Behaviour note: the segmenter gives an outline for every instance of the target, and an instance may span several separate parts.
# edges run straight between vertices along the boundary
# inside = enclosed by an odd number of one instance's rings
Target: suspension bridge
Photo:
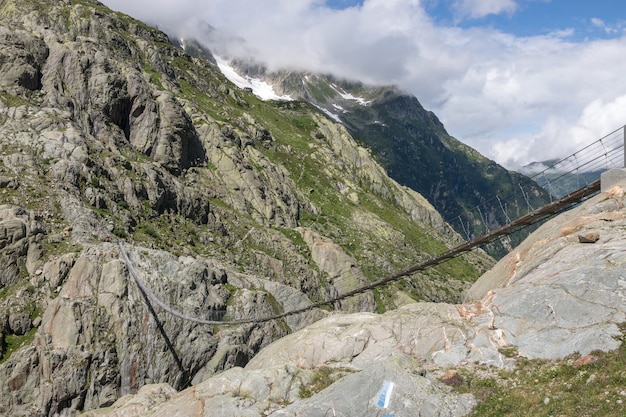
[[[364,293],[448,261],[467,252],[507,236],[521,229],[537,223],[569,209],[596,194],[605,188],[601,178],[602,174],[614,169],[626,167],[626,156],[624,152],[624,144],[626,140],[626,125],[595,141],[565,158],[537,169],[530,177],[550,194],[550,202],[538,208],[533,208],[528,197],[523,195],[527,209],[525,213],[516,217],[511,217],[511,213],[520,213],[520,206],[508,203],[511,196],[497,196],[475,208],[466,218],[475,218],[477,222],[472,230],[459,216],[461,223],[458,229],[465,231],[467,240],[450,249],[419,263],[380,279],[322,301],[311,303],[305,306],[266,317],[245,318],[238,320],[209,320],[190,316],[181,312],[164,302],[151,291],[133,265],[123,244],[119,243],[119,250],[129,272],[140,289],[146,301],[152,302],[174,316],[200,324],[213,325],[239,325],[261,323],[285,318],[325,306],[334,304],[347,298]],[[484,208],[496,201],[507,221],[504,225],[495,225],[486,219]],[[475,237],[473,233],[477,226],[482,229],[482,233]]]

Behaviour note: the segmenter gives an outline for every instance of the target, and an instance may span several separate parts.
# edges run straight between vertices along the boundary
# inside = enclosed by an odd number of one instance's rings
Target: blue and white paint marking
[[[391,381],[384,381],[380,392],[378,398],[376,405],[380,408],[384,408],[385,409],[389,408],[393,391],[395,387],[395,383]]]

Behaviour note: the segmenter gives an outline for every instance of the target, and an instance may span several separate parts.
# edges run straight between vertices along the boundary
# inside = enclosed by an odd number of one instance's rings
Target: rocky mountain
[[[332,119],[343,124],[356,140],[371,150],[391,178],[423,195],[459,233],[466,234],[469,227],[475,235],[484,232],[485,226],[492,230],[523,214],[529,205],[539,207],[551,201],[549,194],[539,185],[524,175],[506,169],[449,135],[435,114],[423,108],[416,97],[391,86],[375,87],[352,81],[341,80],[329,75],[313,74],[293,71],[269,72],[261,65],[243,60],[234,60],[233,65],[240,74],[251,79],[260,79],[271,84],[279,95],[285,95],[310,102]],[[500,258],[528,234],[520,233],[511,240],[491,246],[490,252]],[[505,213],[502,201],[506,203]]]
[[[626,314],[625,243],[622,232],[626,224],[624,201],[626,187],[625,183],[594,197],[582,205],[547,222],[473,285],[464,304],[428,303],[411,303],[383,314],[361,313],[331,315],[265,347],[244,367],[235,367],[178,393],[163,384],[146,386],[136,395],[122,398],[110,407],[85,414],[89,416],[203,416],[207,415],[286,416],[378,416],[382,414],[398,416],[465,416],[471,413],[479,400],[471,393],[484,385],[493,393],[501,383],[489,375],[511,381],[508,390],[523,390],[510,401],[496,393],[491,413],[471,415],[573,415],[577,410],[589,415],[621,416],[626,413],[622,347],[615,362],[603,358],[600,352],[616,350],[624,341],[623,324]],[[540,370],[526,383],[520,377],[533,365]],[[568,375],[567,384],[558,385],[561,372]]]
[[[569,398],[582,401],[578,386],[598,394],[597,415],[623,415],[623,368],[599,352],[620,348],[626,307],[623,230],[626,225],[623,187],[617,186],[544,225],[497,265],[483,251],[476,251],[385,287],[278,319],[264,320],[347,292],[439,253],[459,242],[459,236],[423,196],[388,177],[382,164],[345,129],[306,101],[265,102],[228,82],[209,55],[172,44],[166,34],[90,0],[0,0],[0,415],[13,416],[238,416],[467,415],[489,400],[476,389],[496,392],[496,413],[508,399],[496,390],[507,383],[512,390],[524,381],[500,382],[507,375],[521,375],[530,360],[562,360],[530,380],[533,388],[523,395],[530,398],[535,415],[594,415],[589,410],[557,408]],[[537,399],[545,387],[554,391],[558,365],[566,367],[571,378],[557,393]],[[579,370],[568,361],[587,364]]]
[[[465,290],[494,262],[481,250],[389,286],[283,319],[233,326],[207,325],[176,317],[159,308],[134,282],[131,268],[139,274],[156,298],[185,316],[213,322],[263,318],[325,300],[430,257],[459,242],[459,237],[423,196],[391,179],[367,149],[360,147],[347,130],[304,101],[266,103],[227,81],[209,57],[193,55],[172,44],[164,33],[91,0],[0,0],[0,416],[65,416],[119,404],[129,395],[149,391],[165,398],[174,391],[197,385],[230,368],[245,366],[263,347],[336,311],[381,313],[417,301],[460,301]],[[312,369],[298,378],[312,381],[317,375]]]

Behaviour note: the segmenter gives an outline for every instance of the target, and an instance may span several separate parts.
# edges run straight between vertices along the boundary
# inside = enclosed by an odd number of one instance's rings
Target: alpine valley
[[[0,415],[7,416],[419,416],[507,415],[504,408],[535,412],[508,390],[536,380],[546,384],[525,396],[540,415],[571,414],[557,406],[580,397],[580,389],[599,399],[584,406],[600,415],[622,415],[621,331],[626,311],[624,189],[617,187],[546,223],[499,262],[480,249],[405,278],[318,308],[303,308],[356,289],[446,251],[463,240],[447,220],[499,193],[521,189],[539,206],[548,195],[527,177],[508,171],[448,135],[435,115],[423,109],[416,98],[389,87],[371,87],[325,75],[288,72],[266,74],[261,67],[231,62],[238,75],[265,79],[278,95],[289,95],[292,100],[264,100],[228,80],[210,51],[196,41],[172,41],[167,34],[92,0],[0,0]],[[578,233],[597,233],[596,244],[580,244]],[[503,223],[495,206],[488,217],[494,226]],[[500,257],[517,242],[506,242],[496,250]],[[301,313],[264,320],[299,308]],[[589,356],[580,371],[571,364]]]
[[[393,86],[371,87],[358,82],[337,79],[331,75],[314,74],[290,71],[267,72],[263,65],[246,60],[234,59],[231,67],[241,76],[240,85],[259,80],[273,87],[277,97],[289,97],[308,102],[332,119],[343,125],[358,143],[369,149],[391,178],[423,195],[457,231],[467,237],[462,225],[467,225],[474,235],[484,232],[486,219],[488,229],[492,230],[506,223],[507,217],[514,218],[524,214],[523,210],[504,214],[500,203],[494,196],[500,196],[513,207],[539,207],[550,202],[550,196],[528,177],[506,169],[449,135],[434,113],[425,110],[414,96],[404,93]],[[520,242],[527,234],[519,234],[487,247],[490,254],[499,258]],[[477,206],[481,207],[483,218],[475,211]],[[207,42],[211,42],[211,31],[207,31]]]

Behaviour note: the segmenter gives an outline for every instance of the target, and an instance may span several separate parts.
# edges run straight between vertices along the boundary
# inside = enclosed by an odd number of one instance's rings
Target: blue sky
[[[449,1],[432,1],[430,6],[425,7],[441,25],[458,25],[465,28],[476,27],[488,27],[519,36],[532,36],[562,30],[574,29],[573,39],[582,40],[588,38],[604,38],[613,36],[611,28],[616,29],[623,26],[626,15],[626,3],[622,0],[530,0],[522,2],[517,2],[514,11],[489,14],[481,17],[460,19]],[[601,23],[591,19],[598,19],[607,26],[603,27]]]
[[[554,31],[575,29],[574,38],[581,40],[588,38],[605,38],[614,36],[611,30],[623,28],[626,18],[626,1],[619,0],[538,0],[490,2],[489,0],[482,0],[483,4],[492,3],[497,11],[500,3],[502,11],[475,17],[464,15],[462,11],[461,2],[452,0],[427,0],[422,2],[424,8],[437,24],[444,26],[456,26],[468,29],[474,27],[489,27],[493,29],[523,37],[549,33]],[[352,7],[361,7],[365,0],[326,0],[325,5],[332,9],[341,10]],[[593,19],[599,19],[605,26],[596,20],[594,24]],[[482,1],[478,0],[473,3]]]
[[[222,55],[251,57],[267,65],[270,70],[293,69],[327,73],[372,84],[394,84],[414,95],[441,119],[449,133],[508,168],[515,169],[527,163],[566,156],[626,123],[626,0],[246,0],[102,0],[106,5],[181,36],[195,36]],[[219,35],[207,39],[199,29],[202,23],[211,23]]]
[[[324,3],[328,6],[328,7],[339,10],[351,7],[359,6],[363,4],[363,0],[329,0]]]

